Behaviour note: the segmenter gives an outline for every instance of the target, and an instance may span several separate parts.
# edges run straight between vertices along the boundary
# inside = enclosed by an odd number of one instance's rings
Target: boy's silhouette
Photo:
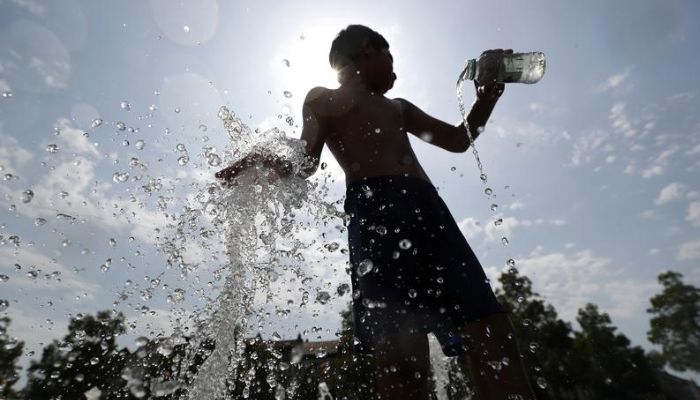
[[[429,116],[404,98],[389,99],[384,96],[396,79],[388,42],[378,33],[362,25],[350,25],[339,33],[333,42],[329,57],[331,66],[338,71],[339,89],[317,87],[310,90],[303,104],[303,138],[309,164],[300,174],[307,178],[317,170],[323,145],[327,145],[345,173],[347,190],[344,208],[350,219],[348,228],[353,296],[353,320],[356,352],[375,354],[378,367],[379,391],[382,399],[428,399],[429,355],[427,333],[434,332],[447,356],[459,356],[464,365],[470,363],[478,399],[535,399],[522,366],[510,319],[495,298],[480,264],[413,152],[407,134],[411,133],[432,144],[451,152],[465,152],[471,144],[463,123],[454,126]],[[504,88],[503,83],[494,83],[495,67],[476,83],[476,99],[467,119],[472,138],[478,138]],[[271,177],[289,175],[291,169],[285,160],[253,154],[216,174],[231,185],[240,171],[257,163],[267,166]],[[494,66],[506,50],[484,51],[483,58]]]

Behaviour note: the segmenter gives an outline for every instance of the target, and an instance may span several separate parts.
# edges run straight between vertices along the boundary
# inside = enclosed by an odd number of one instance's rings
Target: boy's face
[[[365,53],[364,66],[365,81],[369,89],[378,94],[383,94],[392,88],[396,77],[393,71],[393,57],[388,48],[377,50],[368,46]]]

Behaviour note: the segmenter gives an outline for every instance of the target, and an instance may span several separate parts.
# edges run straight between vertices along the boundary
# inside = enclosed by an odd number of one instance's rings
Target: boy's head
[[[342,84],[353,75],[360,74],[360,78],[370,90],[383,94],[392,88],[396,76],[393,72],[393,58],[389,51],[389,44],[381,34],[363,25],[351,25],[339,32],[333,41],[329,55],[329,61],[332,67],[338,71],[338,81]]]

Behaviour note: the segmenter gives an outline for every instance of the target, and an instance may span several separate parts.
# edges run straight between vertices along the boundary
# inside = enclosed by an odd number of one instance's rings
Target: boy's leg
[[[428,385],[428,376],[430,369],[428,339],[426,334],[411,333],[407,330],[389,335],[378,342],[375,347],[375,356],[378,369],[378,387],[381,400],[391,400],[395,399],[406,400],[429,400]]]
[[[462,328],[462,335],[466,340],[468,351],[463,357],[467,357],[472,371],[472,375],[478,400],[534,400],[535,396],[529,383],[518,349],[512,324],[507,314],[503,313],[498,313],[476,321],[466,323]],[[463,363],[468,360],[461,359]]]

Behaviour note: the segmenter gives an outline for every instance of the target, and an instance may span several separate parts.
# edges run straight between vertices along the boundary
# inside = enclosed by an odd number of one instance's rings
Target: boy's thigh
[[[378,338],[375,344],[375,356],[377,364],[379,368],[386,368],[399,374],[404,374],[413,376],[418,371],[422,374],[429,372],[430,365],[429,358],[428,334],[409,329],[402,329],[391,333],[385,334],[382,338]]]

